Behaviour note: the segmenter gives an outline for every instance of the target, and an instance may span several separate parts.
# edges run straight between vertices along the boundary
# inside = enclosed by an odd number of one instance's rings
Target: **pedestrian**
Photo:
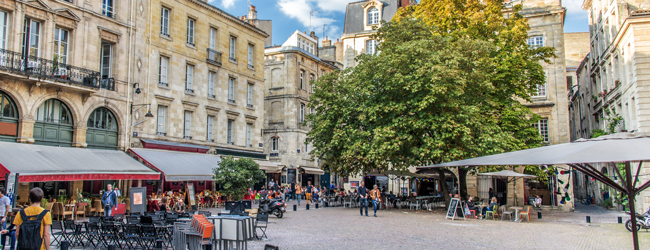
[[[370,196],[371,198],[373,203],[374,213],[374,217],[377,217],[377,209],[379,205],[380,207],[381,201],[381,193],[377,185],[374,185],[374,187],[372,191],[371,189]]]
[[[13,222],[16,227],[15,233],[18,243],[18,249],[35,249],[30,247],[41,245],[40,250],[50,250],[50,239],[52,220],[50,212],[41,207],[41,202],[44,196],[42,189],[35,187],[30,190],[29,195],[30,206],[20,211]],[[37,229],[41,234],[36,233]],[[21,229],[23,230],[21,234]]]
[[[5,229],[1,231],[0,232],[0,249],[4,249],[4,247],[6,243],[6,238],[10,236],[10,250],[14,250],[15,248],[16,239],[15,232],[15,224],[13,224],[13,219],[15,219],[17,214],[21,211],[17,208],[14,208],[10,214],[11,216],[7,220],[9,226]]]
[[[306,191],[305,193],[306,197],[305,197],[307,204],[308,206],[310,201],[311,201],[312,195],[313,186],[312,186],[310,181],[308,181],[308,183],[306,187]]]
[[[296,196],[295,196],[298,202],[298,206],[300,206],[301,196],[302,192],[302,188],[298,182],[295,186],[296,187],[295,192],[296,192]]]
[[[0,219],[1,217],[0,224],[0,230],[3,230],[7,228],[7,220],[6,222],[7,217],[11,211],[11,201],[8,196],[5,195],[5,191],[4,188],[0,188]]]
[[[292,180],[290,187],[291,189],[291,195],[290,199],[295,199],[296,189],[296,184],[295,180]]]
[[[108,183],[107,188],[108,191],[104,192],[104,193],[102,197],[102,201],[104,208],[104,216],[112,216],[112,211],[115,206],[116,206],[117,202],[116,194],[112,189],[112,185]]]
[[[364,181],[362,181],[360,187],[355,191],[358,191],[359,197],[360,213],[362,217],[363,215],[363,209],[365,206],[365,213],[367,217],[368,215],[368,202],[367,200],[368,196],[368,192],[366,187],[365,186]]]

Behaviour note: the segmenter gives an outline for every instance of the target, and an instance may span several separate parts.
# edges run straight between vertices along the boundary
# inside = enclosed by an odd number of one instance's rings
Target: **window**
[[[194,67],[195,66],[187,64],[189,65],[186,65],[186,78],[185,91],[191,93],[195,92],[194,91],[192,88]]]
[[[314,54],[314,44],[310,41],[306,39],[299,37],[298,38],[298,47],[312,54]]]
[[[246,147],[252,147],[251,140],[251,134],[252,124],[248,123],[246,126]]]
[[[234,120],[228,120],[227,127],[227,143],[231,145],[234,145],[233,138],[233,132]]]
[[[102,79],[106,79],[111,78],[111,63],[112,45],[108,43],[104,43],[102,44],[101,59],[101,75]]]
[[[378,8],[374,7],[373,7],[369,9],[367,13],[368,21],[368,25],[378,24],[379,22],[379,12]]]
[[[228,102],[231,103],[235,103],[234,96],[234,91],[235,79],[233,78],[229,78],[228,89]]]
[[[184,114],[184,134],[183,134],[185,139],[191,139],[191,120],[192,112],[190,111],[185,111]]]
[[[253,108],[253,84],[248,84],[247,93],[247,107],[252,108]]]
[[[114,13],[114,4],[113,0],[103,0],[103,4],[102,13],[103,15],[111,18],[115,18]]]
[[[207,136],[206,134],[207,140],[208,142],[212,142],[214,141],[213,136],[213,123],[214,117],[212,116],[208,116],[207,119]]]
[[[546,83],[539,85],[535,91],[532,95],[534,97],[545,97],[546,95]]]
[[[300,89],[305,89],[305,71],[301,70],[300,73]]]
[[[305,104],[302,104],[301,102],[300,109],[300,121],[301,123],[304,122],[305,114]]]
[[[24,25],[23,48],[23,52],[25,56],[34,57],[38,57],[40,50],[40,23],[30,19],[25,19]],[[35,67],[36,60],[28,62],[30,67]]]
[[[314,80],[315,76],[314,74],[310,74],[310,83],[309,83],[311,91],[312,93],[314,90]]]
[[[272,147],[272,151],[278,151],[279,149],[279,138],[275,137],[272,137],[271,142]]]
[[[7,26],[7,22],[8,18],[7,17],[7,13],[5,12],[0,11],[0,49],[5,49],[6,47],[6,42],[7,38],[6,36]]]
[[[168,86],[167,74],[168,72],[168,63],[169,59],[166,57],[160,57],[159,74],[159,84],[163,86]]]
[[[248,46],[248,67],[250,68],[254,68],[253,61],[253,56],[254,46],[250,44]]]
[[[527,42],[530,47],[534,48],[542,46],[544,46],[543,41],[543,36],[532,36],[530,37],[529,37]]]
[[[208,97],[213,98],[215,98],[214,91],[214,85],[216,78],[216,73],[211,71],[209,72],[208,81]]]
[[[169,26],[170,10],[166,8],[162,8],[161,13],[161,34],[168,37],[170,36],[169,31]]]
[[[377,40],[369,40],[367,41],[366,42],[366,53],[372,55],[376,53]]]
[[[193,46],[195,45],[194,40],[194,31],[195,21],[192,19],[188,19],[187,32],[187,44]]]
[[[305,140],[305,153],[308,153],[309,151],[309,146],[307,142]]]
[[[167,106],[158,106],[157,126],[157,135],[166,135],[165,128],[165,122]]]
[[[66,64],[67,62],[68,35],[68,31],[59,28],[55,28],[54,45],[54,61],[59,63]],[[59,75],[65,74],[66,67],[58,67],[60,72],[55,72],[55,74],[61,74]]]
[[[216,40],[217,30],[213,28],[210,28],[209,39],[209,48],[213,50],[216,50]]]
[[[546,117],[545,119],[541,119],[536,123],[532,125],[539,130],[539,132],[543,139],[543,142],[549,142],[548,125],[548,120]]]
[[[566,76],[567,89],[570,90],[571,90],[571,89],[573,86],[573,77],[571,76]]]
[[[73,124],[71,113],[67,106],[62,102],[58,100],[54,99],[50,99],[42,103],[37,109],[36,114],[36,121],[52,123],[71,125]]]
[[[100,107],[93,111],[89,117],[87,124],[88,129],[99,129],[106,130],[117,131],[118,129],[117,123],[113,113],[106,108]]]
[[[229,59],[233,61],[236,61],[236,56],[235,58],[236,52],[235,54],[236,46],[236,38],[231,36],[230,39],[230,46]]]
[[[6,94],[0,91],[0,120],[3,118],[18,118],[18,114],[17,109],[12,99]]]

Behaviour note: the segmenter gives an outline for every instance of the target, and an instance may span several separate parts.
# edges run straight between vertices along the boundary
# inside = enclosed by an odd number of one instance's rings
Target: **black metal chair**
[[[153,217],[151,216],[146,215],[142,215],[141,217],[140,215],[140,223],[144,225],[149,225],[153,224]]]
[[[211,216],[211,212],[209,211],[198,211],[198,214],[204,215],[205,217],[209,217]]]
[[[89,222],[91,222],[100,223],[101,217],[97,216],[92,216],[90,217],[89,218]]]
[[[169,225],[173,225],[177,220],[179,216],[177,213],[168,213],[166,216],[166,223]]]
[[[112,244],[116,244],[119,248],[123,248],[120,242],[119,228],[113,223],[110,223],[106,222],[101,225],[101,233],[100,231],[101,241],[102,245],[108,248],[108,245]]]
[[[86,233],[87,242],[91,243],[95,249],[101,242],[101,236],[98,222],[90,222],[86,224],[86,230],[85,235]]]
[[[60,247],[61,241],[66,241],[70,242],[65,231],[65,229],[62,221],[53,221],[51,227],[51,233],[53,240],[53,242],[51,242],[51,245],[56,243],[56,247]]]
[[[159,238],[156,229],[154,225],[142,225],[141,230],[142,234],[141,238],[142,244],[143,249],[153,249],[155,248],[156,240]]]
[[[128,216],[126,217],[127,221],[127,224],[139,224],[140,222],[140,218],[139,216],[131,215],[132,216]]]
[[[83,241],[84,235],[82,234],[81,227],[83,225],[76,225],[74,221],[70,220],[66,220],[65,222],[64,220],[64,233],[67,237],[68,241],[69,241],[71,246],[76,246],[80,245],[85,247],[84,243],[83,245]]]
[[[138,225],[134,224],[128,224],[124,226],[124,228],[122,238],[125,244],[125,246],[128,246],[130,250],[131,249],[135,249],[134,244],[134,243],[141,248],[143,248],[140,231],[140,227]]]
[[[266,232],[268,224],[268,213],[258,213],[257,216],[254,228],[254,232],[256,239],[269,238],[266,236]],[[257,230],[259,228],[261,232],[261,236],[258,235]]]

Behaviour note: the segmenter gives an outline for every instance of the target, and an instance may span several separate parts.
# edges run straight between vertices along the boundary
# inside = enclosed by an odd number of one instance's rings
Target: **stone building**
[[[264,160],[266,156],[263,151],[262,131],[264,110],[263,96],[265,87],[263,70],[264,44],[268,35],[243,17],[235,17],[203,1],[185,0],[181,1],[157,0],[138,4],[137,35],[140,39],[135,40],[135,82],[133,88],[137,91],[133,100],[134,106],[132,116],[134,126],[129,141],[132,147],[145,147],[149,144],[194,148],[199,152],[206,151],[210,154],[242,156]],[[144,115],[150,111],[154,117]]]
[[[589,65],[581,61],[589,54],[589,32],[580,32],[578,33],[565,33],[565,46],[567,77],[566,75],[569,102],[570,140],[573,141],[580,138],[589,138],[586,128],[573,125],[580,124],[579,120],[584,118],[586,114],[587,106],[581,106],[581,104],[585,104],[589,102],[586,98],[591,99],[590,94],[590,89],[586,89],[584,85],[579,85],[580,73],[585,74],[584,68]]]
[[[650,47],[647,43],[650,26],[650,17],[647,13],[650,9],[650,3],[642,0],[605,1],[603,0],[585,0],[581,7],[588,11],[590,44],[590,55],[583,60],[585,73],[579,75],[579,90],[585,89],[584,98],[580,101],[582,106],[588,107],[582,119],[574,121],[573,127],[582,128],[581,136],[587,138],[592,135],[596,129],[608,132],[648,132],[650,128],[650,77],[644,73],[650,66]],[[596,203],[600,203],[608,197],[615,197],[615,192],[602,184],[592,180],[586,175],[578,174],[576,188],[581,190],[575,194],[581,198],[591,195],[595,198]],[[637,209],[646,209],[650,204],[650,192],[644,191],[636,199]],[[616,181],[617,177],[612,166],[599,165],[595,167]],[[639,183],[644,183],[650,179],[646,174],[650,173],[650,169],[645,163],[639,178]],[[616,118],[621,119],[617,124]]]
[[[275,179],[278,183],[285,184],[290,183],[294,180],[305,185],[308,181],[317,186],[324,185],[329,186],[329,175],[324,173],[316,159],[312,159],[310,145],[305,143],[311,125],[304,123],[306,116],[312,112],[308,106],[310,97],[313,92],[312,84],[321,76],[337,69],[343,65],[336,62],[319,58],[318,37],[315,36],[313,30],[309,35],[299,31],[295,31],[282,46],[271,47],[265,48],[265,76],[264,105],[265,109],[263,134],[265,151],[270,157],[270,161],[278,163],[284,170],[280,173],[270,174],[269,178]],[[324,44],[330,42],[324,40]],[[325,176],[322,180],[321,175]]]

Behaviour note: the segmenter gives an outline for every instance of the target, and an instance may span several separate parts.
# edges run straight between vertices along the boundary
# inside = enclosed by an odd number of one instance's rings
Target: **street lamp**
[[[130,114],[132,115],[133,113],[133,108],[136,107],[143,106],[147,106],[149,107],[148,111],[145,115],[146,118],[151,118],[155,116],[151,113],[151,107],[150,109],[151,104],[131,104]],[[147,120],[145,119],[143,120],[138,122],[132,125],[133,126],[135,126]],[[136,113],[140,108],[141,110],[141,107],[137,109],[136,108]]]

